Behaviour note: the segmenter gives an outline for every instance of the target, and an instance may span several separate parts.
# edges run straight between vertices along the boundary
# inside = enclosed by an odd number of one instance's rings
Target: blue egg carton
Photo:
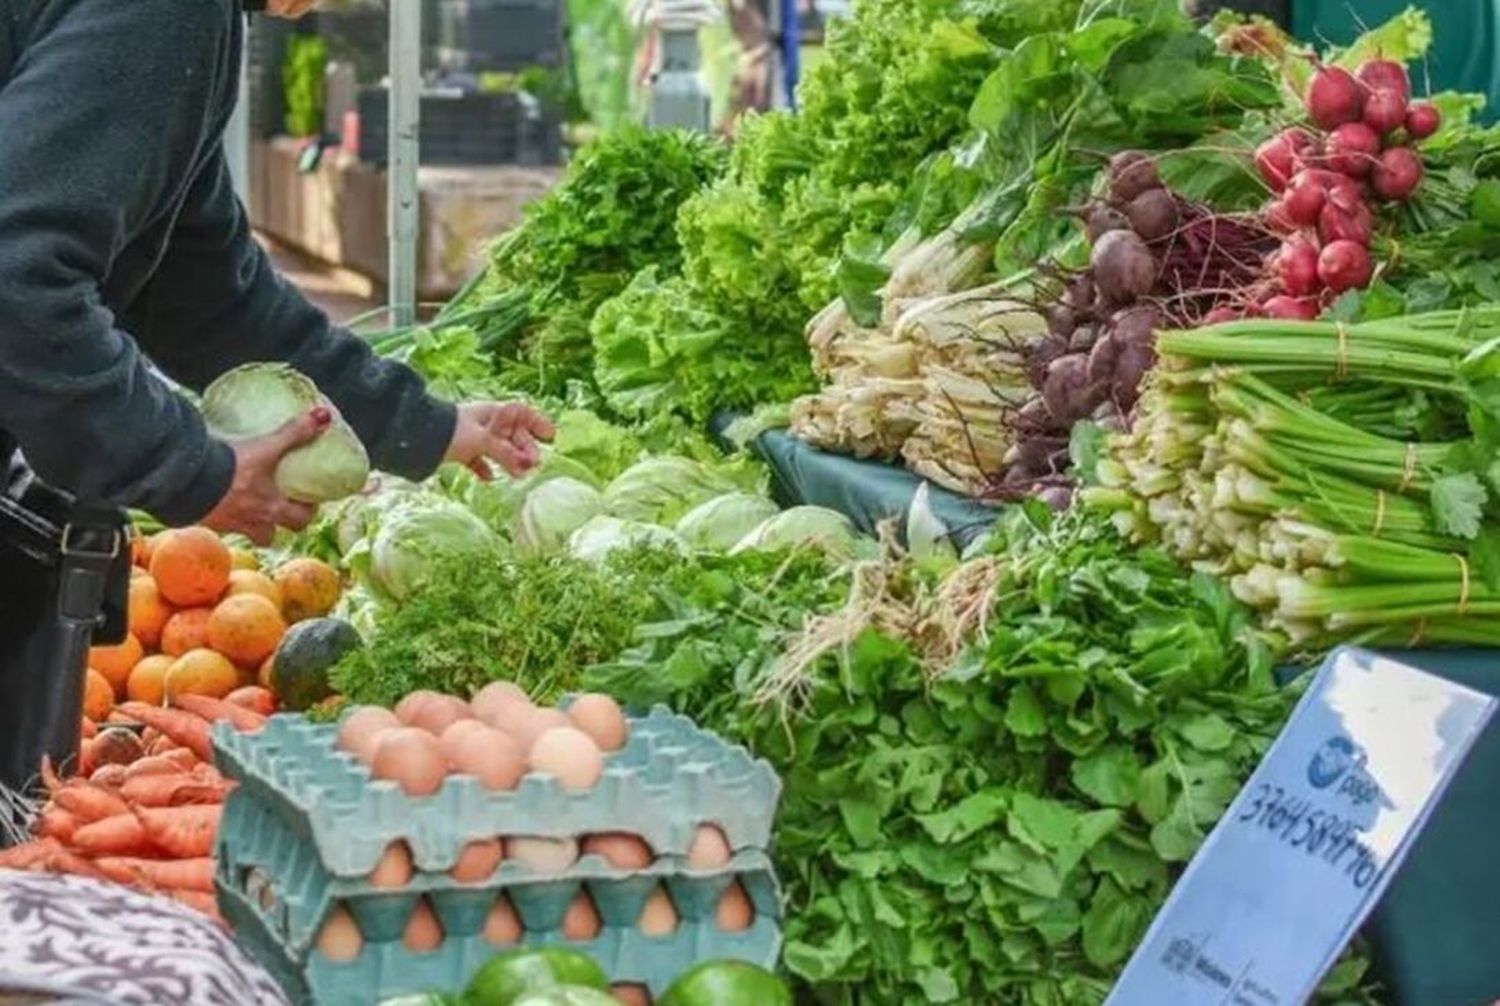
[[[631,720],[628,745],[607,757],[602,778],[587,792],[568,792],[546,773],[529,773],[512,792],[491,792],[471,776],[450,776],[435,795],[410,798],[395,783],[373,779],[367,767],[336,747],[337,726],[311,723],[300,715],[277,715],[255,734],[240,734],[221,724],[213,733],[217,764],[250,797],[275,811],[316,847],[323,868],[338,877],[367,877],[391,842],[405,840],[420,871],[443,874],[453,867],[459,849],[469,841],[500,836],[568,837],[607,831],[624,831],[641,836],[658,855],[685,856],[700,825],[711,822],[722,829],[733,849],[767,849],[782,783],[768,764],[663,707]]]
[[[252,896],[218,881],[219,907],[241,943],[281,985],[296,1006],[368,1006],[383,999],[432,991],[459,992],[492,955],[520,947],[563,946],[589,954],[613,982],[644,984],[657,998],[684,972],[702,960],[739,959],[774,969],[781,945],[780,926],[772,915],[776,902],[775,890],[753,876],[741,878],[758,913],[750,929],[735,933],[720,932],[710,921],[690,923],[685,918],[672,935],[649,937],[632,927],[605,924],[596,940],[569,941],[558,930],[526,931],[514,946],[496,947],[481,935],[449,936],[436,951],[414,954],[397,939],[366,942],[360,955],[351,962],[333,962],[314,950],[304,955],[292,954],[270,929]]]
[[[322,924],[336,903],[346,904],[366,938],[375,941],[398,940],[419,898],[427,896],[448,935],[478,935],[499,891],[510,900],[526,930],[543,933],[559,929],[569,906],[580,890],[587,890],[606,926],[633,927],[653,889],[665,887],[684,923],[710,922],[720,898],[735,879],[766,894],[756,913],[779,919],[779,893],[772,863],[763,849],[738,850],[722,869],[694,871],[678,856],[660,856],[641,869],[619,869],[598,855],[584,855],[561,873],[540,875],[513,858],[503,859],[491,875],[473,883],[460,883],[447,872],[418,871],[399,892],[374,887],[366,877],[340,877],[325,869],[316,846],[248,792],[237,789],[226,802],[215,852],[219,885],[247,897],[265,926],[293,957],[302,959],[313,945]]]

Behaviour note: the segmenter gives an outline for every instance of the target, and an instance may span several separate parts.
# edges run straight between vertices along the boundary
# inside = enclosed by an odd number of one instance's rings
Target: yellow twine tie
[[[1406,645],[1408,649],[1418,647],[1424,640],[1428,625],[1426,618],[1420,618],[1415,625],[1413,633]]]
[[[1471,585],[1470,578],[1469,564],[1464,556],[1455,554],[1455,558],[1459,564],[1461,576],[1461,591],[1458,603],[1457,613],[1461,616],[1465,615],[1469,606]]]
[[[1344,322],[1340,321],[1335,323],[1338,342],[1337,348],[1336,371],[1336,377],[1342,379],[1348,375],[1348,329]]]
[[[1397,493],[1405,493],[1415,479],[1418,458],[1417,453],[1417,447],[1415,443],[1408,442],[1405,446],[1402,477],[1397,489]]]
[[[1375,520],[1372,530],[1372,535],[1378,537],[1382,531],[1384,522],[1386,518],[1387,506],[1387,494],[1382,490],[1377,490],[1377,504]]]

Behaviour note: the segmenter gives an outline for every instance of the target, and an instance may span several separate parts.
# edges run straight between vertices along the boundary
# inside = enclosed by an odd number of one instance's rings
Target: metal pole
[[[390,104],[388,140],[389,305],[393,325],[411,325],[415,320],[417,296],[417,249],[419,230],[419,191],[422,3],[418,0],[390,0]]]
[[[224,149],[235,192],[243,202],[248,203],[249,175],[250,128],[248,75],[249,56],[248,41],[244,48],[240,70],[237,99],[225,131]]]

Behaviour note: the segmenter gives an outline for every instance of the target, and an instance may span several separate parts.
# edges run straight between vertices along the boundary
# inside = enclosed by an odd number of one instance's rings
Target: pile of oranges
[[[208,528],[195,527],[168,531],[134,541],[132,578],[129,593],[129,635],[121,645],[92,647],[86,677],[84,715],[97,723],[107,719],[116,702],[129,700],[163,706],[180,693],[222,698],[239,687],[258,684],[272,690],[271,674],[275,651],[290,624],[327,615],[339,601],[341,586],[337,572],[325,563],[309,558],[292,559],[266,574],[254,552],[232,548]]]

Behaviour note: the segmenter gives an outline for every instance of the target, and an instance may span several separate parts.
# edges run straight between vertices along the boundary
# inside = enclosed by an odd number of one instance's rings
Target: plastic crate
[[[493,165],[497,164],[552,165],[562,162],[562,125],[555,115],[529,97],[513,93],[481,93],[427,92],[421,98],[421,162],[425,165]],[[362,87],[357,100],[361,123],[360,158],[367,163],[382,164],[387,161],[389,92],[385,87]]]
[[[495,71],[512,72],[532,66],[560,68],[566,60],[565,15],[562,0],[441,0],[438,21],[437,51],[441,65],[448,69],[475,72]]]
[[[430,989],[460,989],[483,962],[499,950],[481,935],[486,915],[504,897],[524,926],[520,947],[566,943],[593,956],[614,981],[644,983],[657,995],[698,960],[733,957],[773,967],[781,946],[779,889],[767,850],[781,784],[767,764],[662,710],[631,721],[631,740],[623,750],[610,756],[600,782],[588,793],[566,793],[547,775],[531,774],[511,793],[486,792],[473,778],[451,777],[434,796],[415,800],[335,748],[336,727],[310,724],[300,716],[276,716],[257,735],[215,732],[216,757],[223,773],[241,783],[226,804],[216,848],[219,905],[247,948],[297,1001],[351,1006]],[[583,856],[562,874],[541,876],[508,858],[484,881],[463,885],[448,875],[464,843],[501,836],[576,837],[604,831],[638,834],[657,854],[643,870],[618,869],[596,855]],[[317,934],[336,905],[348,907],[367,942],[354,962],[335,964],[314,951]],[[443,927],[445,943],[434,953],[414,954],[401,943],[401,935],[420,898],[427,898]],[[684,859],[700,824],[718,825],[734,852],[723,869],[693,872]],[[407,842],[417,873],[400,891],[375,888],[366,880],[391,842]],[[646,900],[658,887],[666,889],[680,917],[675,933],[649,938],[635,926]],[[561,932],[563,917],[580,891],[588,891],[603,927],[592,941],[567,942]],[[723,892],[738,880],[756,910],[751,928],[724,933],[713,920]]]

